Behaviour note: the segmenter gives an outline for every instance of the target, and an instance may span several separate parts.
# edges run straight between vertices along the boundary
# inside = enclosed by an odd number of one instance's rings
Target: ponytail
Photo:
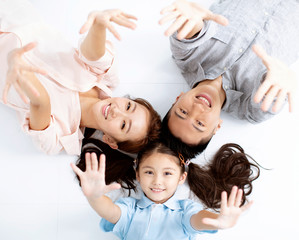
[[[226,191],[229,195],[233,186],[236,186],[243,191],[241,206],[246,202],[246,198],[252,191],[252,181],[256,180],[259,176],[260,172],[258,165],[249,161],[250,158],[254,161],[249,155],[247,155],[239,145],[231,143],[222,146],[217,152],[211,162],[207,167],[203,168],[193,163],[189,164],[188,173],[187,177],[190,188],[201,201],[209,208],[213,208],[215,209],[220,208],[221,198],[221,192]]]

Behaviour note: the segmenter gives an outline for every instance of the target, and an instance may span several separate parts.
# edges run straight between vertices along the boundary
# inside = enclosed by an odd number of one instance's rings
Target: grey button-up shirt
[[[172,54],[175,61],[189,85],[192,89],[199,82],[206,79],[214,79],[221,75],[223,78],[223,88],[226,93],[226,101],[222,109],[236,117],[242,119],[246,119],[252,123],[256,123],[265,120],[274,115],[271,111],[263,112],[260,108],[260,104],[254,103],[253,98],[258,88],[266,75],[267,70],[260,59],[254,53],[251,48],[253,44],[258,44],[262,46],[270,56],[277,58],[287,64],[291,64],[297,60],[299,56],[299,0],[226,0],[212,5],[210,9],[215,13],[221,14],[228,18],[229,22],[229,26],[222,26],[212,21],[206,21],[202,30],[195,38],[181,41],[177,39],[175,34],[170,38]]]

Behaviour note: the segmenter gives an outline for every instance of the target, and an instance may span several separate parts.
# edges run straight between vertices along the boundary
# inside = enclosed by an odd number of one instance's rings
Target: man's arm
[[[117,205],[113,203],[111,199],[105,196],[104,194],[113,190],[121,188],[119,184],[106,185],[105,180],[105,155],[102,154],[100,157],[100,164],[98,164],[97,155],[94,153],[86,153],[85,160],[86,158],[86,172],[81,171],[78,167],[71,163],[71,166],[74,172],[79,176],[81,183],[81,187],[83,192],[91,206],[100,216],[104,218],[108,221],[114,224],[120,219],[121,214],[121,210]]]
[[[173,21],[169,28],[165,32],[166,37],[171,35],[178,30],[177,39],[181,40],[185,38],[187,39],[191,38],[202,30],[204,24],[204,20],[210,20],[214,21],[219,24],[224,25],[224,26],[228,24],[228,20],[222,15],[215,14],[209,10],[204,8],[198,4],[193,2],[189,2],[185,0],[177,0],[172,4],[162,9],[161,14],[166,14],[158,23],[162,25],[168,22]]]

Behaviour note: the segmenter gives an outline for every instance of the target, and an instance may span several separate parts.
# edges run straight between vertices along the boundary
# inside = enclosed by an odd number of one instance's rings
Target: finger
[[[253,200],[250,201],[250,202],[246,204],[241,207],[242,212],[243,212],[247,210],[252,206],[253,202]]]
[[[81,177],[84,172],[80,169],[73,163],[70,164],[73,171],[81,178]]]
[[[29,65],[21,64],[19,68],[22,70],[32,72],[38,73],[44,75],[48,74],[47,73],[46,70],[33,66]]]
[[[22,47],[18,49],[17,48],[17,53],[20,54],[24,54],[24,53],[29,51],[36,47],[37,46],[37,42],[31,42]]]
[[[121,38],[119,34],[111,24],[108,24],[107,29],[114,35],[116,39],[121,40]]]
[[[101,175],[105,177],[106,160],[106,158],[104,154],[101,154],[100,157],[100,162],[99,171]]]
[[[221,15],[215,14],[209,11],[208,15],[205,19],[207,20],[211,20],[219,24],[224,26],[228,25],[229,22],[227,18]]]
[[[234,206],[235,201],[236,197],[236,195],[238,190],[239,189],[235,186],[234,185],[228,199],[228,207]]]
[[[269,79],[268,75],[267,75],[265,80],[264,81],[258,89],[254,97],[254,102],[258,103],[261,102],[261,101],[269,90],[270,90],[272,84],[271,83]]]
[[[219,223],[220,222],[216,219],[208,218],[203,218],[202,221],[204,224],[212,226],[218,229]]]
[[[136,16],[130,14],[124,13],[122,13],[123,16],[130,19],[137,20],[138,20]]]
[[[242,199],[243,191],[244,190],[240,189],[237,191],[236,201],[235,199],[235,205],[234,203],[235,207],[239,207],[241,204]]]
[[[93,152],[92,154],[91,152],[91,165],[92,171],[98,171],[98,161],[97,154]]]
[[[7,83],[6,83],[4,87],[3,94],[3,101],[6,105],[7,103],[7,97],[11,84]]]
[[[289,107],[289,112],[292,112],[294,108],[295,102],[294,104],[293,94],[292,93],[288,93],[288,97]]]
[[[227,192],[225,191],[224,190],[221,194],[221,202],[220,211],[223,212],[227,206]]]
[[[281,89],[278,93],[277,96],[274,106],[272,107],[272,111],[274,112],[278,112],[280,110],[284,103],[286,99],[287,93],[288,92]]]
[[[107,186],[107,188],[108,192],[122,188],[121,187],[121,185],[117,183],[114,183]]]
[[[184,25],[182,28],[183,29],[180,29],[178,33],[177,38],[180,40],[184,39],[187,35],[191,32],[195,25],[195,22],[192,20],[188,20]]]
[[[179,29],[184,26],[184,24],[186,21],[187,20],[186,17],[182,16],[178,17],[180,18],[177,18],[165,32],[165,35],[168,36],[172,35],[173,33]]]
[[[90,171],[91,169],[91,156],[89,152],[88,151],[85,155],[86,170],[86,171]]]
[[[264,111],[268,111],[268,110],[273,102],[275,97],[276,97],[279,91],[279,87],[277,86],[272,86],[268,92],[267,91],[266,97],[265,97],[261,106],[261,109]]]
[[[121,26],[128,27],[126,28],[134,29],[136,28],[136,24],[135,23],[120,15],[116,17],[113,17],[111,20]]]
[[[94,13],[90,13],[86,21],[82,26],[80,29],[79,33],[82,34],[86,32],[88,31],[86,30],[89,30],[93,24],[93,23],[95,19],[96,14]]]
[[[14,85],[13,83],[14,87],[19,95],[23,101],[27,104],[29,103],[29,99],[28,98],[21,88],[18,83],[14,83]]]
[[[255,54],[261,59],[263,63],[267,68],[268,69],[270,68],[271,62],[272,59],[260,45],[259,45],[256,44],[252,46],[252,49]]]
[[[174,11],[176,8],[173,4],[171,5],[170,5],[166,7],[165,7],[159,12],[162,14],[164,14],[168,12]]]
[[[175,12],[172,12],[167,15],[163,17],[159,20],[159,24],[162,25],[177,18],[180,14],[178,11],[173,11]]]

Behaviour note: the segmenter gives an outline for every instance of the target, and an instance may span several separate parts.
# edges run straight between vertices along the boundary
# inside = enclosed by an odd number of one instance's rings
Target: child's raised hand
[[[212,13],[211,11],[202,7],[198,4],[193,2],[189,2],[185,0],[177,0],[172,4],[162,9],[161,14],[165,15],[158,23],[162,25],[168,22],[173,21],[169,28],[165,31],[165,35],[168,36],[172,35],[175,31],[179,31],[177,37],[180,40],[185,38],[189,38],[203,29],[204,20],[211,20],[216,22],[222,25],[228,25],[228,20],[224,16]]]
[[[232,189],[231,193],[228,200],[227,199],[227,194],[226,192],[222,192],[221,199],[221,206],[220,213],[217,219],[207,218],[205,218],[201,221],[205,224],[212,226],[217,229],[224,229],[232,227],[235,225],[240,215],[251,206],[253,202],[251,201],[247,204],[241,207],[240,207],[242,199],[243,192],[242,189],[238,189],[235,185]]]
[[[98,11],[94,11],[90,13],[87,20],[83,26],[81,27],[80,32],[81,34],[84,33],[90,29],[92,25],[96,24],[97,26],[106,28],[119,40],[121,39],[119,34],[115,29],[111,23],[112,22],[116,23],[117,24],[134,30],[136,28],[136,24],[130,20],[138,20],[135,16],[125,13],[122,11],[118,9],[112,9],[110,10]]]
[[[3,99],[4,103],[7,103],[7,97],[10,87],[14,86],[19,95],[25,103],[29,103],[28,98],[40,96],[38,91],[30,81],[28,80],[27,75],[29,73],[37,73],[45,75],[46,73],[45,71],[36,67],[30,65],[26,63],[23,59],[23,55],[31,50],[36,47],[37,43],[32,42],[20,48],[16,48],[9,53],[7,58],[8,64],[8,69],[7,73],[6,82],[3,92]]]
[[[81,187],[84,194],[87,198],[98,198],[105,194],[106,193],[120,188],[120,184],[116,184],[116,183],[108,185],[106,185],[105,180],[105,155],[101,153],[100,160],[100,164],[98,164],[97,155],[94,153],[86,153],[85,157],[86,161],[86,171],[84,172],[80,169],[73,163],[71,163],[71,166],[74,172],[79,176],[81,183]]]

